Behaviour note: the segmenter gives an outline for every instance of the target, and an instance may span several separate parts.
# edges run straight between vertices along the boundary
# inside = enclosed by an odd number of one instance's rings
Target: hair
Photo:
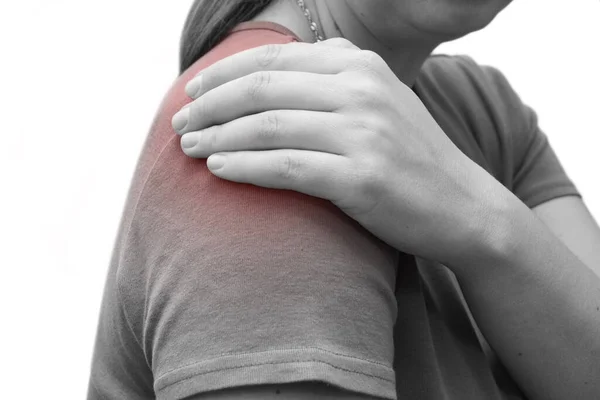
[[[179,73],[181,74],[215,46],[238,24],[252,19],[275,0],[195,0],[185,22],[180,42],[180,50]]]

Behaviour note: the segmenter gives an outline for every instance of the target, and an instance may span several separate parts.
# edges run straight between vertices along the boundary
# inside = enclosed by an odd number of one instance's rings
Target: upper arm
[[[214,176],[206,167],[206,160],[189,158],[181,152],[178,138],[175,134],[154,164],[138,200],[121,259],[118,283],[132,326],[136,327],[146,357],[151,363],[154,389],[158,398],[183,397],[229,387],[308,380],[307,370],[311,371],[311,379],[345,383],[347,390],[375,390],[381,394],[393,392],[393,330],[396,314],[395,283],[398,252],[378,239],[328,201],[292,191],[270,189],[227,181]]]
[[[394,394],[393,329],[397,311],[394,289],[399,252],[378,239],[328,201],[292,191],[270,189],[222,180],[210,173],[204,159],[192,159],[183,154],[170,122],[174,113],[186,102],[183,86],[192,73],[191,68],[175,85],[160,111],[141,156],[134,178],[140,182],[130,194],[132,208],[125,212],[130,221],[115,253],[103,305],[111,314],[111,320],[102,316],[95,364],[96,378],[104,384],[103,394],[90,385],[90,398],[181,398],[224,388],[282,381],[322,380],[330,383],[343,382],[344,389],[361,393],[369,392],[384,397]],[[249,47],[283,40],[265,30],[252,39],[231,45],[199,62],[197,69],[223,55]],[[138,381],[128,379],[130,374],[144,374],[144,395],[134,396]]]
[[[533,211],[549,228],[577,257],[600,277],[600,229],[597,223],[580,197],[574,196],[565,196],[548,201],[534,207]]]

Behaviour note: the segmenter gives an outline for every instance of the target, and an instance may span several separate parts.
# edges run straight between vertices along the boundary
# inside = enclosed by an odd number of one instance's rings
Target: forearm
[[[600,392],[600,278],[571,252],[524,204],[511,194],[506,202],[507,206],[493,218],[495,234],[490,235],[477,258],[466,259],[460,266],[450,266],[459,281],[466,300],[481,331],[516,381],[531,399],[597,399]]]

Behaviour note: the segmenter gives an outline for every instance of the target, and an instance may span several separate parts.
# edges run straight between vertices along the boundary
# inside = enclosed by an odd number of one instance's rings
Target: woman
[[[595,399],[600,392],[600,231],[537,124],[534,111],[522,103],[501,73],[463,56],[430,56],[436,45],[485,27],[510,1],[411,0],[349,1],[236,1],[196,0],[186,23],[181,46],[181,74],[165,98],[138,162],[107,279],[95,349],[88,398],[233,399],[283,398],[290,399]],[[214,153],[224,156],[221,167]]]

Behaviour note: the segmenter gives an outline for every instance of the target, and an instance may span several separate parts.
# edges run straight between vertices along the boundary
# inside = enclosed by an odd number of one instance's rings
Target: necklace
[[[297,0],[297,3],[302,10],[305,16],[307,17],[311,31],[313,31],[313,33],[315,37],[315,42],[319,42],[323,40],[323,37],[319,34],[318,29],[317,23],[313,21],[311,17],[310,12],[306,6],[305,5],[303,0]]]

